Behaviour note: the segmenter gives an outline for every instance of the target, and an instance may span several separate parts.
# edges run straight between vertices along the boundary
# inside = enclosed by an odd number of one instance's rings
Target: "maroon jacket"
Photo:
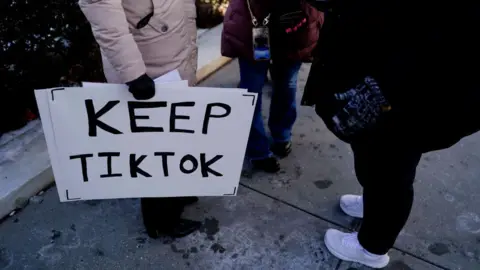
[[[253,60],[252,26],[251,16],[248,9],[246,0],[231,0],[224,19],[222,38],[221,51],[223,56],[234,58],[239,57]],[[308,20],[308,29],[299,36],[289,41],[295,43],[294,50],[281,51],[277,50],[275,45],[278,41],[272,37],[271,42],[272,58],[276,59],[283,56],[290,60],[302,61],[307,62],[312,60],[312,53],[318,41],[320,29],[324,19],[323,13],[306,3],[302,3],[303,9],[307,16]],[[268,14],[273,1],[261,0],[250,0],[252,11],[260,24]]]

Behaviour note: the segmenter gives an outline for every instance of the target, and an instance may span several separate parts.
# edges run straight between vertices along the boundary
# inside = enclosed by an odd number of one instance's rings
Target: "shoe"
[[[343,211],[343,212],[352,217],[361,218],[363,218],[363,196],[355,195],[343,195],[340,199],[340,207]]]
[[[388,265],[390,258],[387,254],[383,255],[379,255],[373,254],[365,250],[360,244],[356,232],[352,233],[344,233],[335,229],[328,229],[325,235],[324,241],[327,248],[334,256],[342,260],[347,261],[360,263],[375,269],[379,268],[383,268]]]
[[[199,200],[199,198],[197,197],[181,197],[181,199],[180,199],[182,203],[186,206],[194,204],[198,202]]]
[[[260,170],[262,170],[269,173],[275,173],[279,171],[280,169],[280,165],[278,161],[275,157],[268,157],[268,158],[256,160],[252,160],[251,162],[254,168]]]
[[[174,238],[181,238],[187,236],[196,231],[201,227],[202,223],[198,221],[196,221],[185,219],[180,219],[178,223],[172,228],[166,228],[150,227],[146,226],[147,233],[150,237],[155,239],[161,236],[166,236]]]
[[[172,201],[169,205],[165,205],[166,202],[159,198],[141,198],[141,211],[145,228],[148,235],[152,238],[157,238],[161,236],[169,236],[173,238],[181,238],[199,229],[202,224],[201,222],[184,219],[179,218],[185,205],[181,202]],[[193,202],[195,197],[187,197],[182,199]],[[165,207],[169,208],[168,213],[165,213]]]
[[[275,143],[271,146],[271,150],[274,154],[280,158],[284,158],[286,157],[291,153],[292,149],[292,144],[289,140],[288,142],[279,143]]]
[[[175,238],[181,238],[186,236],[198,230],[202,226],[202,222],[185,219],[180,219],[179,223],[172,229],[171,230],[165,231],[163,233],[168,236]]]

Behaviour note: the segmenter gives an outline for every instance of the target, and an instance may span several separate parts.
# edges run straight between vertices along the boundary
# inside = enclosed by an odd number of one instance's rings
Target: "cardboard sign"
[[[177,83],[156,84],[156,96],[148,101],[135,101],[124,85],[105,85],[105,90],[101,90],[101,85],[89,85],[91,87],[36,90],[36,96],[43,125],[58,191],[61,201],[119,198],[146,197],[215,196],[235,195],[238,187],[244,156],[257,95],[241,89],[193,88]]]

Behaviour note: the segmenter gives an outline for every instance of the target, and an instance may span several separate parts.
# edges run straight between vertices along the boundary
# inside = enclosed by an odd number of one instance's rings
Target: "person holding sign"
[[[270,107],[269,126],[273,142],[271,146],[265,130],[261,111],[262,107],[261,97],[257,102],[247,148],[247,155],[251,160],[254,167],[272,173],[277,172],[280,168],[279,161],[273,156],[285,157],[292,151],[291,134],[293,125],[296,119],[296,101],[297,77],[302,61],[311,61],[311,53],[316,46],[319,35],[319,31],[323,18],[323,14],[302,1],[298,0],[292,0],[275,1],[232,0],[225,16],[222,38],[222,55],[229,57],[238,57],[240,66],[240,88],[245,88],[249,91],[261,94],[268,70],[270,69],[273,83],[273,94]]]
[[[196,12],[194,0],[80,0],[79,5],[92,27],[93,34],[101,49],[103,66],[106,79],[110,83],[126,83],[134,97],[139,100],[146,100],[152,98],[155,94],[155,86],[152,78],[156,78],[170,71],[177,69],[183,79],[188,80],[190,85],[195,84],[197,61],[196,32]],[[161,234],[173,237],[183,237],[195,231],[201,226],[201,222],[181,219],[184,206],[196,202],[198,198],[143,198],[141,202],[144,222],[148,235],[153,238],[157,238]]]

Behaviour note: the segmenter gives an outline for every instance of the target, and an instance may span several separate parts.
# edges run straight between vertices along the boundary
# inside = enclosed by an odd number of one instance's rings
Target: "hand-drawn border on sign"
[[[54,101],[54,91],[66,90],[64,89],[66,88],[60,87],[62,88],[57,88],[51,89],[52,101]]]
[[[80,200],[82,198],[70,198],[69,196],[69,192],[67,188],[66,193],[66,198],[69,202],[70,201]]]
[[[233,193],[229,194],[224,194],[224,196],[232,196],[236,195],[236,193],[237,187],[234,187]]]
[[[246,96],[254,98],[252,100],[252,106],[256,105],[255,104],[255,95],[249,94],[243,94],[243,96]]]

